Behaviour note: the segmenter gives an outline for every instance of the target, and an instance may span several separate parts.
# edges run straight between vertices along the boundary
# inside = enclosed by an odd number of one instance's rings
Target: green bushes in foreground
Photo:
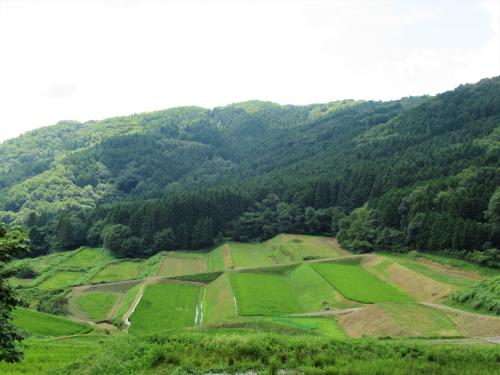
[[[500,276],[498,276],[493,278],[481,281],[463,290],[455,292],[452,296],[452,300],[456,303],[470,307],[477,310],[498,315],[500,315]]]
[[[210,334],[206,332],[176,332],[171,334],[148,336],[126,336],[113,339],[100,351],[92,355],[92,360],[83,358],[64,369],[61,373],[84,374],[154,374],[242,373],[248,371],[254,371],[258,373],[276,373],[280,370],[290,370],[294,373],[315,374],[490,374],[497,372],[500,359],[500,352],[496,346],[425,345],[399,342],[365,340],[357,341],[334,340],[311,336],[283,336],[262,333],[234,334],[226,333]]]

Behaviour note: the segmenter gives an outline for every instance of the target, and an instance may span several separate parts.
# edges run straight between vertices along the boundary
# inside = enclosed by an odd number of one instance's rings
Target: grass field
[[[302,311],[318,311],[322,310],[326,307],[341,307],[341,305],[334,297],[334,291],[331,285],[322,277],[316,272],[312,268],[309,264],[301,264],[286,275],[287,281],[291,288],[292,292],[296,297],[300,306]]]
[[[272,317],[272,321],[282,324],[290,325],[291,326],[313,332],[318,334],[327,336],[335,338],[347,338],[347,336],[334,318],[320,317]]]
[[[204,324],[220,323],[227,320],[231,320],[237,317],[234,302],[234,296],[229,275],[224,273],[215,280],[207,285],[206,284],[203,297],[204,319],[203,318]]]
[[[121,262],[113,263],[108,265],[95,275],[91,280],[92,283],[99,282],[111,282],[123,280],[129,280],[133,279],[137,277],[140,271],[141,262],[137,261],[119,261]]]
[[[341,248],[338,244],[335,239],[326,237],[303,235],[280,234],[265,242],[265,245],[276,252],[281,252],[288,262],[297,261],[301,261],[308,257],[338,257],[350,254]]]
[[[18,308],[13,312],[14,319],[14,323],[21,329],[31,333],[34,336],[58,336],[79,334],[91,332],[92,328],[88,325],[72,321],[66,318],[44,313],[29,309],[22,308]]]
[[[269,249],[264,244],[244,243],[237,243],[231,242],[226,244],[229,248],[231,254],[232,262],[236,268],[253,267],[261,267],[270,266],[274,264],[272,259],[270,255]]]
[[[156,284],[147,286],[144,294],[134,312],[129,319],[131,323],[129,330],[130,333],[147,333],[163,331],[168,329],[194,326],[196,312],[196,308],[200,295],[200,287],[186,284],[170,283]]]
[[[163,258],[159,273],[160,276],[171,277],[181,276],[207,272],[207,255],[199,253],[173,253]]]
[[[131,288],[126,291],[120,304],[120,305],[117,310],[115,316],[115,324],[119,325],[121,324],[121,320],[132,304],[134,300],[135,297],[139,291],[142,286],[142,284],[137,284]]]
[[[352,300],[364,303],[370,303],[390,301],[399,302],[408,302],[413,300],[413,299],[394,287],[384,282],[354,262],[343,262],[333,263],[330,262],[326,263],[317,263],[313,264],[313,268],[317,271],[341,293],[345,297]]]
[[[238,315],[276,315],[302,312],[302,309],[298,301],[284,275],[280,274],[249,272],[231,272],[231,278],[232,284],[235,292],[238,311]]]
[[[63,288],[74,285],[77,285],[85,274],[85,272],[67,271],[57,271],[52,275],[37,286],[41,289],[48,289]]]
[[[114,258],[108,253],[108,251],[102,248],[83,248],[70,257],[63,263],[64,267],[80,267],[89,269],[97,265],[101,262],[105,260],[110,260]]]
[[[208,257],[207,268],[208,272],[222,271],[226,269],[227,268],[225,263],[224,256],[224,246],[226,245],[221,245],[214,249],[209,253],[208,252]]]
[[[90,292],[88,293],[83,293],[76,297],[76,303],[79,309],[88,316],[91,320],[95,321],[99,321],[107,319],[108,315],[120,296],[114,293]]]

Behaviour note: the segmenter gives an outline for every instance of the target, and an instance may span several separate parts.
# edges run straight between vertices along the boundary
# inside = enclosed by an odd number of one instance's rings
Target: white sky
[[[184,105],[216,106],[251,99],[269,100],[281,103],[303,104],[348,98],[387,100],[410,95],[433,94],[451,89],[462,83],[475,82],[482,78],[500,75],[500,1],[449,0],[381,1],[199,1],[88,1],[0,0],[0,141],[16,136],[25,131],[66,119],[84,121]]]

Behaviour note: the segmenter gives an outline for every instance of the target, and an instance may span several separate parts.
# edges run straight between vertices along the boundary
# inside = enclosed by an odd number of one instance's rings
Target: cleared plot
[[[229,247],[233,265],[240,268],[249,267],[261,267],[270,266],[277,263],[272,257],[270,250],[264,244],[246,243],[234,243],[232,242],[225,244]]]
[[[147,286],[143,296],[135,310],[129,319],[131,324],[129,330],[130,333],[141,333],[156,332],[173,328],[188,327],[194,326],[196,311],[196,307],[199,299],[200,287],[187,284],[173,283],[166,283],[162,284],[155,284]]]
[[[373,256],[362,262],[363,266],[379,277],[383,280],[400,288],[408,295],[413,297],[417,300],[430,302],[440,300],[449,295],[453,289],[450,285],[439,282],[403,266],[382,257]]]
[[[311,266],[317,271],[329,282],[344,296],[349,299],[363,303],[388,302],[406,302],[413,301],[413,299],[394,287],[384,282],[354,262],[340,262],[336,263],[316,263]]]
[[[112,259],[111,255],[104,249],[100,248],[85,248],[80,250],[63,263],[64,267],[76,267],[91,268],[95,266],[102,261],[106,259]]]
[[[335,338],[344,338],[348,337],[334,318],[326,317],[272,317],[272,321],[282,324],[290,325],[294,327],[317,333],[323,335]]]
[[[233,291],[231,286],[231,282],[228,274],[224,273],[212,282],[205,286],[203,301],[203,323],[208,324],[217,323],[229,320],[235,319],[237,315],[235,308]]]
[[[363,309],[339,316],[338,320],[346,333],[353,337],[360,337],[364,335],[380,337],[390,336],[395,337],[415,336],[426,337],[436,337],[441,336],[445,337],[460,336],[461,333],[454,322],[442,311],[418,304],[411,303],[407,304],[403,303],[387,303],[383,304],[370,306]]]
[[[477,281],[477,278],[471,276],[467,276],[467,273],[450,273],[450,267],[446,267],[442,265],[425,260],[412,259],[408,257],[384,254],[385,257],[403,266],[438,282],[451,285],[456,288],[460,288],[468,286]]]
[[[38,287],[41,289],[51,289],[62,288],[78,284],[81,279],[85,274],[85,272],[69,271],[57,271],[51,276],[39,284]]]
[[[276,254],[282,253],[280,254],[286,259],[283,261],[301,261],[310,257],[318,258],[327,257],[337,257],[350,255],[350,253],[342,249],[338,244],[335,238],[318,236],[304,235],[281,234],[264,243]]]
[[[98,321],[107,319],[110,312],[115,305],[120,295],[113,293],[91,292],[89,293],[83,293],[76,297],[76,303],[80,311],[86,314],[91,320]]]
[[[23,330],[27,331],[36,336],[58,336],[78,334],[87,333],[93,330],[91,327],[85,324],[75,322],[65,318],[28,309],[22,308],[18,308],[13,312],[14,320],[14,324]]]
[[[302,309],[285,276],[281,274],[250,272],[231,272],[231,280],[236,296],[237,307],[239,315],[275,315],[302,312]]]
[[[121,261],[116,263],[112,263],[108,265],[95,275],[91,280],[91,282],[111,282],[125,280],[130,280],[136,278],[138,275],[140,270],[141,262],[135,261]]]
[[[175,255],[169,255],[164,257],[160,269],[159,274],[160,276],[173,277],[207,272],[207,262],[205,256],[197,257],[180,256],[176,253]]]

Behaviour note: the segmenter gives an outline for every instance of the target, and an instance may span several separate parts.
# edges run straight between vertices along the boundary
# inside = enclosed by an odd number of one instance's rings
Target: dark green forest
[[[144,257],[163,250],[208,248],[225,239],[241,241],[261,241],[280,233],[305,233],[335,236],[344,247],[355,252],[386,251],[404,252],[415,249],[423,252],[444,253],[493,267],[500,265],[500,77],[465,85],[433,97],[413,97],[386,102],[348,100],[307,106],[284,106],[268,102],[252,101],[211,109],[186,107],[83,123],[67,121],[33,131],[0,144],[0,220],[8,224],[20,224],[29,230],[33,256],[90,245],[95,246],[102,244],[121,257]]]

